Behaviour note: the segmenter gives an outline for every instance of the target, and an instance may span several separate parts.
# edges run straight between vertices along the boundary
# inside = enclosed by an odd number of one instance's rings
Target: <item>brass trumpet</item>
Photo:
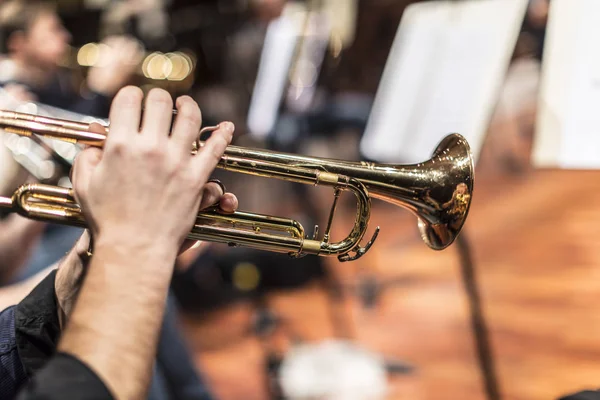
[[[370,197],[377,198],[409,210],[417,217],[419,230],[425,243],[434,250],[441,250],[449,246],[458,235],[467,217],[472,197],[474,178],[473,159],[467,142],[460,134],[450,134],[441,141],[430,160],[414,165],[392,165],[317,158],[235,146],[228,146],[217,167],[225,170],[307,184],[330,186],[334,192],[334,198],[324,235],[319,239],[317,226],[309,239],[302,225],[297,220],[240,211],[230,214],[220,213],[216,208],[200,212],[189,238],[284,253],[297,257],[308,254],[337,257],[341,261],[355,260],[367,252],[377,237],[379,226],[369,241],[362,247],[361,242],[368,228],[371,205]],[[25,184],[16,190],[12,197],[0,197],[0,208],[34,219],[76,226],[85,226],[85,221],[71,189],[38,184]],[[0,128],[8,132],[26,136],[36,135],[86,145],[102,147],[107,133],[90,133],[89,124],[8,111],[0,111]],[[357,199],[357,210],[354,226],[346,238],[338,242],[330,242],[330,232],[338,199],[342,191],[351,191]],[[196,142],[192,146],[192,152],[200,151],[203,144],[199,138],[202,133],[215,130],[216,126],[202,129]]]

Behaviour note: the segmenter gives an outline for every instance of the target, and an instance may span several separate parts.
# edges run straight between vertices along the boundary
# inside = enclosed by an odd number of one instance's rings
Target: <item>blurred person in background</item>
[[[0,4],[0,25],[1,47],[6,56],[0,63],[0,85],[14,91],[16,87],[22,92],[21,97],[47,105],[70,111],[102,118],[107,118],[111,98],[131,77],[141,56],[137,43],[131,39],[123,37],[111,37],[106,40],[106,51],[102,65],[90,68],[84,87],[76,87],[73,72],[59,66],[68,53],[71,37],[64,27],[56,11],[56,6],[51,2],[40,0],[12,0]],[[48,226],[46,230],[31,231],[32,237],[43,234],[30,258],[15,279],[26,278],[38,272],[61,257],[81,233],[81,229],[55,226]],[[13,263],[12,268],[16,267],[18,263]]]
[[[0,219],[0,287],[14,281],[15,276],[19,274],[33,252],[43,232],[45,227],[44,223],[24,218],[18,215],[10,215],[5,218]]]
[[[16,84],[24,86],[38,102],[70,111],[102,118],[107,118],[111,99],[118,90],[126,84],[133,74],[142,55],[136,41],[126,37],[110,37],[105,40],[106,47],[102,62],[90,68],[84,88],[75,87],[72,73],[59,67],[68,54],[71,37],[64,27],[52,3],[39,0],[15,0],[2,3],[0,10],[0,30],[2,34],[2,50],[8,56],[2,62],[0,80],[1,85]]]
[[[31,255],[44,229],[45,224],[13,214],[4,217],[0,214],[0,287],[14,279]],[[0,179],[1,183],[0,194],[9,193],[24,180],[28,179],[27,174],[19,168],[17,163],[12,161],[12,155],[5,146],[0,145]],[[21,102],[31,101],[32,97],[26,90],[18,86],[10,86],[0,93],[0,109],[7,108],[16,101]]]

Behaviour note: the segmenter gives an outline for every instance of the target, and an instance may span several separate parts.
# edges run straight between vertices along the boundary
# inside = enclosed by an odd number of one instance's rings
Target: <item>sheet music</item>
[[[269,24],[265,38],[258,72],[249,108],[247,123],[251,135],[261,138],[266,137],[271,131],[275,124],[288,79],[288,73],[291,65],[301,29],[297,20],[299,11],[289,11]]]
[[[361,146],[364,155],[375,160],[385,162],[418,162],[429,158],[433,149],[445,135],[454,132],[463,134],[471,145],[474,157],[478,156],[527,8],[528,0],[466,0],[462,1],[442,1],[414,4],[407,8],[404,14],[385,68],[374,105]]]
[[[600,168],[600,49],[598,45],[600,41],[600,3],[596,0],[554,0],[551,4],[542,73],[542,78],[533,154],[534,165],[538,167],[553,167],[577,169]]]
[[[327,50],[331,33],[331,27],[328,16],[324,13],[318,12],[310,12],[307,16],[307,22],[308,28],[298,46],[298,57],[291,67],[289,72],[290,80],[285,103],[289,110],[299,113],[307,112],[312,105],[314,97],[316,93],[317,85],[316,85]]]

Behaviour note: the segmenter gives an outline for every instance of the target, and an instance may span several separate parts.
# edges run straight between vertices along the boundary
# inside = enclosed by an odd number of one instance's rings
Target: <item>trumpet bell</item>
[[[443,250],[452,244],[460,232],[467,218],[472,198],[474,182],[474,163],[469,144],[463,136],[455,133],[447,136],[439,143],[429,160],[417,164],[405,165],[381,164],[363,162],[351,167],[352,164],[336,163],[343,168],[336,168],[335,172],[349,175],[361,181],[368,190],[370,196],[410,210],[418,219],[418,226],[422,239],[433,250]]]
[[[474,164],[469,144],[462,135],[454,133],[447,136],[439,143],[429,160],[416,164],[399,165],[368,162],[354,162],[281,153],[230,146],[225,154],[272,162],[294,168],[312,169],[351,177],[361,182],[366,187],[369,196],[408,209],[418,218],[418,226],[423,240],[433,250],[443,250],[453,243],[461,230],[467,217],[471,203],[474,180]]]
[[[432,158],[420,167],[425,176],[419,191],[422,203],[417,212],[419,230],[424,241],[432,249],[441,250],[451,245],[460,232],[466,220],[471,205],[474,182],[474,164],[470,148],[466,140],[461,135],[453,134],[442,140],[434,152]]]

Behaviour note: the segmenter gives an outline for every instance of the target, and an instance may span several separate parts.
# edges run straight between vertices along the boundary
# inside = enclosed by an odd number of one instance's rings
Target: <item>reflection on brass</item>
[[[367,252],[377,236],[379,228],[364,246],[360,244],[367,230],[370,217],[371,198],[377,198],[409,210],[416,215],[423,240],[431,249],[440,250],[452,244],[466,220],[472,198],[474,171],[469,145],[461,135],[451,134],[441,141],[430,160],[414,165],[391,165],[317,158],[235,146],[228,146],[217,167],[235,172],[333,188],[335,197],[326,228],[321,240],[317,236],[317,228],[313,237],[307,237],[301,224],[296,220],[241,211],[225,215],[215,208],[199,213],[194,227],[188,237],[192,239],[216,242],[290,254],[295,257],[310,254],[325,256],[337,256],[340,261],[354,260]],[[11,198],[0,197],[0,207],[30,218],[83,227],[85,222],[70,189],[38,184],[26,184],[19,188]],[[0,111],[0,127],[60,140],[66,140],[102,148],[108,129],[103,133],[91,133],[87,124],[7,111]],[[349,191],[356,196],[357,210],[353,228],[346,238],[337,242],[330,242],[330,228],[340,191]],[[192,152],[202,151],[203,142],[199,139],[192,145]],[[200,133],[214,131],[217,127],[206,127]]]

